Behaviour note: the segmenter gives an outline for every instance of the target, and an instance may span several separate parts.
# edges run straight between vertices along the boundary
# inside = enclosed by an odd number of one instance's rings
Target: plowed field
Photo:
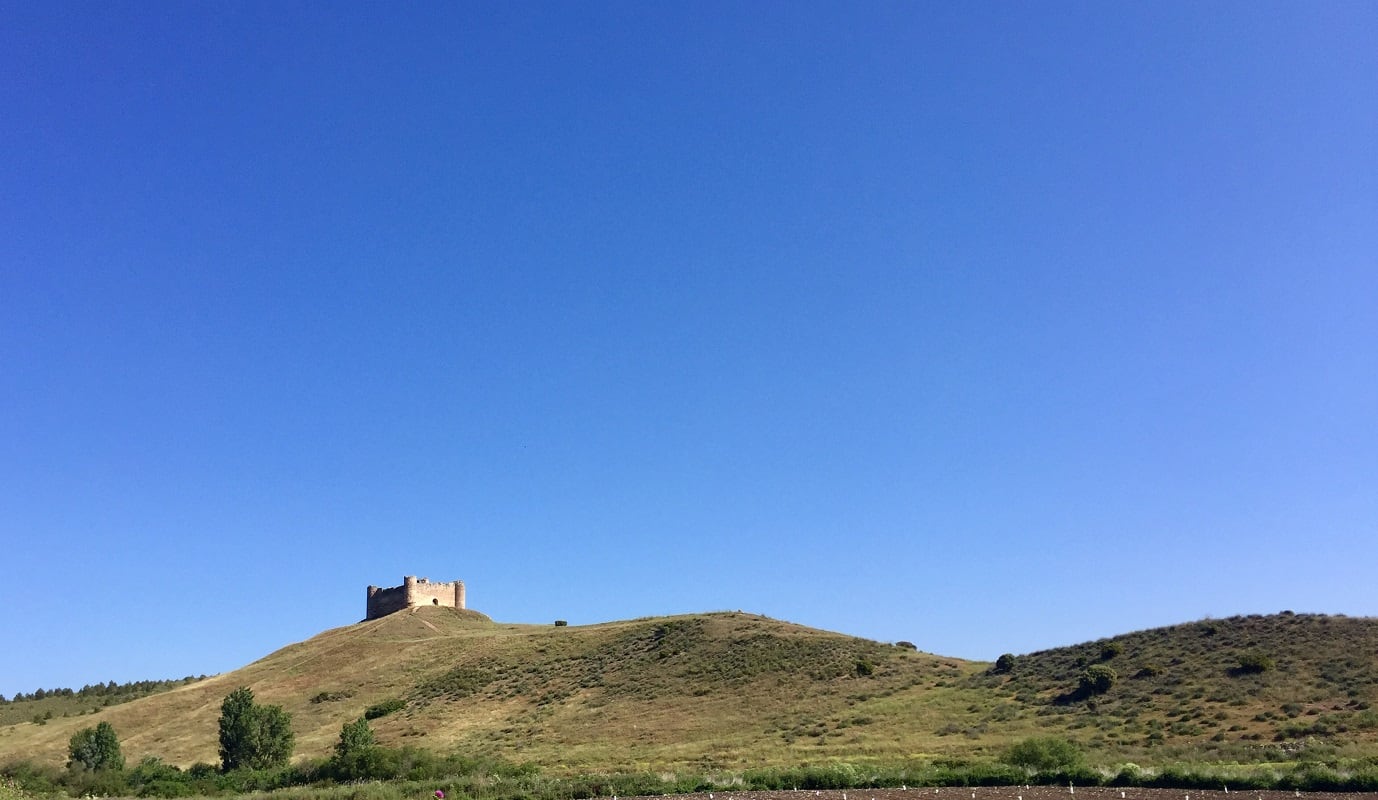
[[[1150,788],[1114,788],[1051,786],[1009,786],[1005,787],[956,787],[932,788],[839,790],[752,791],[701,793],[644,800],[935,800],[1286,800],[1300,797],[1304,800],[1360,800],[1364,798],[1378,798],[1378,792],[1305,792],[1257,790],[1226,791],[1222,789],[1212,791]],[[616,800],[643,800],[639,798],[619,798]]]

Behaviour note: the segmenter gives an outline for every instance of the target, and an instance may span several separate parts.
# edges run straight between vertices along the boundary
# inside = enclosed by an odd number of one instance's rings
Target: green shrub
[[[331,702],[349,698],[353,695],[353,691],[323,691],[309,699],[311,704],[319,704],[325,702]]]
[[[1021,741],[1010,747],[1001,758],[1004,763],[1023,768],[1030,772],[1039,773],[1073,769],[1082,763],[1082,753],[1076,745],[1064,739],[1053,737],[1033,737]]]
[[[406,702],[399,698],[393,698],[373,705],[367,708],[364,713],[364,719],[369,720],[383,717],[400,710],[406,706]]]
[[[175,796],[189,793],[184,776],[180,769],[174,765],[165,764],[157,756],[147,756],[128,773],[128,785],[139,795],[153,794],[164,797]],[[158,786],[158,791],[151,791],[149,787]],[[173,792],[173,787],[177,787],[178,791]]]
[[[1012,672],[1015,665],[1015,657],[1009,653],[1004,653],[997,658],[993,670],[996,674],[1004,674]]]
[[[1108,661],[1120,655],[1123,651],[1123,646],[1120,642],[1111,641],[1104,644],[1101,648],[1100,653],[1100,657],[1102,661]]]
[[[58,793],[63,775],[56,766],[49,764],[40,764],[26,760],[6,763],[3,768],[3,774],[14,782],[21,790],[30,795],[50,795]]]
[[[1084,695],[1102,694],[1110,689],[1118,681],[1118,674],[1111,668],[1101,664],[1096,664],[1088,667],[1080,673],[1079,678],[1078,692]]]
[[[83,797],[111,797],[126,796],[131,794],[124,771],[108,770],[89,771],[84,770],[71,772],[64,781],[67,794]]]
[[[1238,661],[1238,665],[1234,672],[1238,674],[1257,674],[1272,670],[1275,666],[1275,662],[1270,656],[1254,651],[1240,654]]]

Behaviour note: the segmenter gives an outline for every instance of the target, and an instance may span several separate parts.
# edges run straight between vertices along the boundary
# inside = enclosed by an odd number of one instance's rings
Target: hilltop
[[[496,623],[475,611],[425,607],[323,632],[237,670],[88,714],[0,726],[0,762],[19,755],[60,764],[72,732],[104,720],[114,725],[131,763],[151,754],[173,764],[217,763],[217,722],[221,700],[237,686],[250,686],[259,702],[281,705],[292,714],[299,758],[327,756],[343,724],[368,713],[380,743],[533,762],[556,771],[694,768],[708,770],[808,763],[992,758],[1018,738],[1055,734],[1076,741],[1105,762],[1159,763],[1176,758],[1239,761],[1287,760],[1300,751],[1378,753],[1378,620],[1290,614],[1196,621],[987,663],[960,660],[734,611],[566,627]],[[1114,672],[1104,692],[1078,692],[1081,676],[1093,667]]]

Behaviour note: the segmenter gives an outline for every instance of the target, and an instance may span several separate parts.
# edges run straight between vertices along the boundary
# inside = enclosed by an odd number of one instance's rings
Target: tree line
[[[103,683],[88,684],[77,690],[69,688],[37,689],[29,693],[19,692],[8,699],[0,693],[0,705],[55,698],[69,698],[86,699],[128,695],[137,697],[152,694],[207,678],[204,674],[200,676],[187,676],[180,679],[154,680],[143,680],[117,684],[114,680]]]

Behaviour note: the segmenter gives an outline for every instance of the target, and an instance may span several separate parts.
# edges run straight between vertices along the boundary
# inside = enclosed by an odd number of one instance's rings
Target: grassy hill
[[[1196,622],[1016,657],[1007,673],[985,663],[967,662],[741,613],[715,613],[570,627],[498,624],[476,613],[427,607],[324,632],[235,671],[91,713],[0,726],[0,762],[19,756],[60,764],[71,734],[104,719],[115,727],[131,764],[150,754],[180,766],[217,762],[217,723],[221,700],[238,685],[250,686],[258,702],[282,705],[292,716],[299,758],[327,756],[343,724],[378,706],[398,709],[370,721],[381,743],[534,762],[554,771],[678,769],[712,770],[828,762],[987,758],[1030,735],[1058,735],[1080,742],[1101,762],[1163,763],[1174,760],[1286,761],[1302,750],[1378,754],[1378,620],[1289,614]],[[1078,693],[1079,676],[1093,666],[1109,667],[1117,677],[1103,693]]]
[[[1286,613],[1201,621],[1135,633],[1016,658],[1008,674],[985,674],[971,683],[992,689],[1002,701],[1031,709],[1093,747],[1117,749],[1189,748],[1225,759],[1281,759],[1307,748],[1317,749],[1378,740],[1378,619]],[[1080,675],[1095,664],[1114,671],[1114,685],[1103,693],[1078,693]]]

